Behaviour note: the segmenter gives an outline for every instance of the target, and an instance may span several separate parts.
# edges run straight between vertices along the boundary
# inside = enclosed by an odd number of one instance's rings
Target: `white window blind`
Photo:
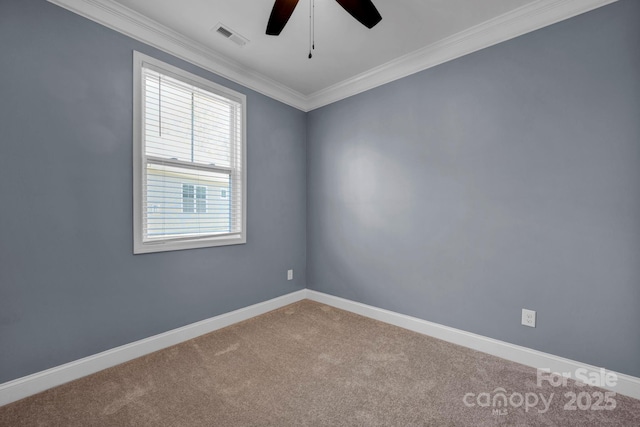
[[[137,157],[134,190],[138,195],[134,201],[135,228],[134,249],[135,253],[245,243],[245,145],[244,140],[245,98],[240,94],[136,52],[135,62],[139,80],[136,84],[137,141],[134,153]]]

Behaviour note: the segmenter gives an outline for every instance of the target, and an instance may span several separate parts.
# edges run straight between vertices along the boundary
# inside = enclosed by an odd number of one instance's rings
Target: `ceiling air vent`
[[[221,26],[219,28],[218,26],[217,32],[221,34],[227,38],[231,37],[234,34],[222,26]]]
[[[250,41],[228,27],[219,23],[211,30],[213,31],[237,44],[242,47]]]

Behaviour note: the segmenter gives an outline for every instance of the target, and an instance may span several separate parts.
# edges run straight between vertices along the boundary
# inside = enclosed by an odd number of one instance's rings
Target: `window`
[[[207,206],[206,202],[207,186],[195,186],[192,184],[182,184],[182,194],[183,199],[182,204],[182,213],[206,213]],[[225,189],[220,191],[226,191]]]
[[[243,95],[134,51],[134,253],[142,253],[246,243],[246,153],[245,133],[246,99]]]

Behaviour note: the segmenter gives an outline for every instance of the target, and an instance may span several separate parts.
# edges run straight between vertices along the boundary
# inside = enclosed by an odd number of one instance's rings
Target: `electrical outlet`
[[[292,279],[293,281],[293,269],[289,269],[287,273],[287,280],[291,281]]]
[[[526,309],[522,309],[522,319],[521,321],[522,325],[535,328],[536,326],[536,311]]]

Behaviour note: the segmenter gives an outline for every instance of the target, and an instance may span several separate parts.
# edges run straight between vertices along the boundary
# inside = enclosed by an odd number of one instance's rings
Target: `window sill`
[[[140,254],[172,251],[192,249],[211,247],[245,244],[246,242],[246,235],[232,236],[224,235],[226,236],[193,239],[189,240],[162,241],[152,242],[134,242],[134,254]]]

